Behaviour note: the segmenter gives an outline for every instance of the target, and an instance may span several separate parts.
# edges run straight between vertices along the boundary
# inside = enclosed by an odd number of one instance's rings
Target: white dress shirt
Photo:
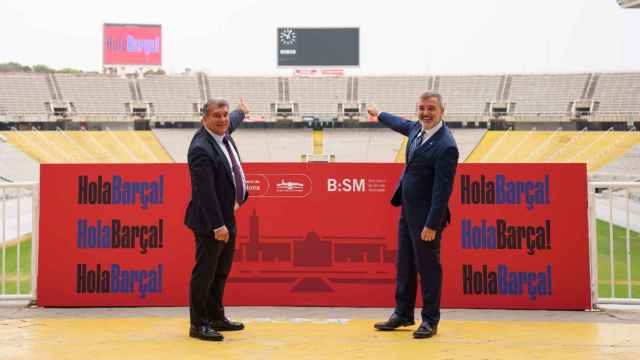
[[[440,120],[437,125],[430,129],[422,129],[423,133],[421,145],[422,145],[430,138],[441,128],[443,124],[443,120]]]

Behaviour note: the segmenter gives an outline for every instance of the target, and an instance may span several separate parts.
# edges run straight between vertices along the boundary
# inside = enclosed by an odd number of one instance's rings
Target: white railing
[[[36,297],[37,273],[38,237],[39,211],[39,184],[34,182],[21,182],[19,183],[0,183],[0,302],[9,300],[34,301]],[[22,278],[27,274],[21,273],[21,247],[23,238],[31,232],[31,248],[29,278],[28,282],[30,286],[25,290]],[[9,273],[8,262],[15,264],[15,272]],[[15,246],[14,258],[9,257],[8,250]],[[15,284],[15,291],[12,290]]]
[[[640,287],[640,251],[636,250],[632,255],[632,248],[640,249],[640,244],[634,244],[633,241],[640,242],[638,238],[632,238],[631,232],[640,233],[640,182],[589,182],[589,227],[591,290],[592,304],[627,304],[640,305],[640,297],[634,297],[634,287],[637,292]],[[607,241],[608,253],[598,253],[598,220],[606,221]],[[599,255],[603,260],[607,258],[608,266],[600,269],[599,264]],[[599,270],[608,271],[608,276],[599,277]],[[624,259],[619,258],[624,255]]]

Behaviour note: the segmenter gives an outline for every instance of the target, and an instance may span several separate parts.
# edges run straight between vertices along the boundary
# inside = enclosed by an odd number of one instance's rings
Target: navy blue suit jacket
[[[194,135],[190,144],[188,152],[188,160],[191,182],[191,199],[186,210],[184,223],[193,230],[199,233],[210,233],[214,230],[224,225],[228,227],[235,225],[234,209],[235,203],[235,187],[231,168],[221,148],[215,140],[202,126]],[[229,135],[237,128],[244,119],[244,113],[237,110],[229,114],[230,124],[228,131]],[[231,142],[238,154],[235,143]]]
[[[413,142],[423,128],[420,122],[407,120],[382,111],[378,116],[379,121],[394,130],[408,137],[407,150],[405,157],[405,168],[391,202],[393,206],[403,206],[403,215],[411,228],[420,234],[424,226],[434,230],[442,230],[449,223],[451,215],[449,210],[448,203],[452,191],[459,154],[456,143],[448,127],[443,123],[441,128],[430,138],[416,149],[413,156],[409,159],[409,150]]]

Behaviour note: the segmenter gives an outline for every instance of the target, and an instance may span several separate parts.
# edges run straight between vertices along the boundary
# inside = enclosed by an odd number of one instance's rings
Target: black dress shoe
[[[210,325],[212,329],[219,331],[234,331],[243,330],[244,326],[241,322],[237,322],[231,321],[225,317],[223,320],[217,320],[211,321]]]
[[[214,329],[207,325],[196,326],[192,325],[190,327],[189,336],[195,338],[203,340],[214,341],[221,341],[224,339],[223,335],[218,332]]]
[[[375,324],[374,326],[376,329],[385,331],[389,330],[393,330],[401,326],[408,326],[416,324],[413,320],[404,319],[398,316],[394,313],[386,322],[380,322]]]
[[[417,339],[422,338],[429,338],[437,334],[437,325],[433,326],[427,323],[423,322],[419,327],[413,334],[413,337]]]

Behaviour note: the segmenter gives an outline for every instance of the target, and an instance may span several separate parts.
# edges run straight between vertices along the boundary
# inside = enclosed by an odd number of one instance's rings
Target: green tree
[[[8,62],[6,63],[0,63],[0,72],[30,72],[33,70],[28,66],[24,66],[18,63],[14,62]]]
[[[166,75],[166,72],[162,69],[155,70],[151,69],[144,72],[145,77],[147,75]]]
[[[55,72],[57,72],[58,73],[71,74],[78,75],[76,74],[81,74],[84,72],[81,70],[70,68],[64,68]]]
[[[56,71],[52,69],[45,65],[41,64],[37,64],[33,66],[33,72],[40,73],[52,73]]]

